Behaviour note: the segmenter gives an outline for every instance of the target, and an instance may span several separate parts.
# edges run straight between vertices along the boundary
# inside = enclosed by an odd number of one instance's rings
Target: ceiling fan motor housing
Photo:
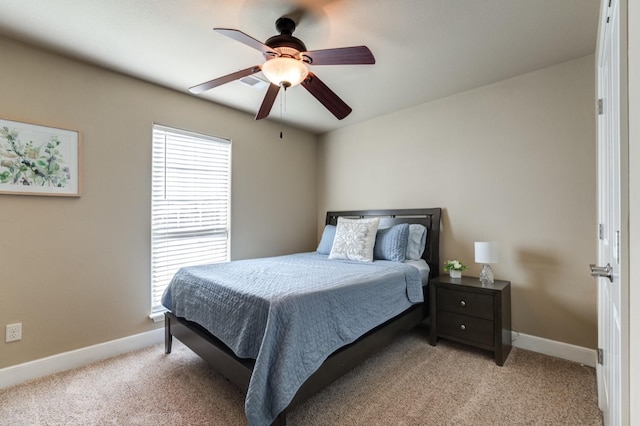
[[[280,56],[290,57],[301,60],[300,53],[308,51],[305,44],[299,39],[291,35],[295,29],[295,22],[289,18],[284,17],[278,19],[276,22],[276,29],[280,34],[269,38],[264,44],[278,52]],[[268,60],[273,55],[265,54]]]

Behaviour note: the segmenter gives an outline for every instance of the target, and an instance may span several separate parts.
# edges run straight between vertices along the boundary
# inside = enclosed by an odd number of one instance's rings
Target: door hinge
[[[603,349],[599,348],[597,350],[597,363],[601,365],[603,365]]]
[[[603,113],[603,99],[601,98],[597,100],[597,111],[598,115],[602,115]]]
[[[599,240],[604,240],[604,224],[598,224],[598,236]]]

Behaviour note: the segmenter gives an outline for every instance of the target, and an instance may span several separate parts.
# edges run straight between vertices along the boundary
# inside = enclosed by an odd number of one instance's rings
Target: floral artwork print
[[[79,197],[80,193],[79,173],[80,169],[79,153],[80,147],[79,132],[67,129],[50,127],[23,122],[7,120],[0,118],[0,194],[63,196]]]
[[[21,141],[19,134],[16,130],[10,130],[7,126],[0,128],[0,183],[7,183],[17,185],[32,185],[54,187],[65,187],[71,177],[69,168],[58,148],[61,143],[57,136],[51,136],[48,142],[37,145],[32,141],[25,142]]]

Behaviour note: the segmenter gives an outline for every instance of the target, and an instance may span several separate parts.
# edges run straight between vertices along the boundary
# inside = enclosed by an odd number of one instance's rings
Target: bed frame
[[[299,389],[289,406],[278,416],[273,425],[286,426],[286,414],[291,408],[307,399],[359,364],[375,352],[389,344],[392,340],[428,319],[427,287],[423,287],[425,302],[413,306],[404,312],[370,331],[352,343],[341,348],[329,356],[317,371],[308,378]],[[198,324],[176,316],[168,311],[165,315],[165,354],[171,353],[172,338],[176,337],[220,373],[246,393],[253,368],[255,360],[239,358],[222,342]],[[428,228],[425,252],[422,257],[430,265],[430,279],[439,274],[439,241],[441,208],[423,209],[380,210],[328,212],[326,216],[326,224],[336,224],[338,217],[357,218],[380,217],[380,227],[403,223],[420,223]]]

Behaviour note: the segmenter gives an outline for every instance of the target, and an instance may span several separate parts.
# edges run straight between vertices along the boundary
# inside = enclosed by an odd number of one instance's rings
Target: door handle
[[[613,269],[609,263],[607,263],[607,265],[603,267],[596,266],[595,264],[591,264],[589,265],[591,270],[591,276],[596,277],[594,278],[601,277],[609,278],[610,282],[613,282]]]

